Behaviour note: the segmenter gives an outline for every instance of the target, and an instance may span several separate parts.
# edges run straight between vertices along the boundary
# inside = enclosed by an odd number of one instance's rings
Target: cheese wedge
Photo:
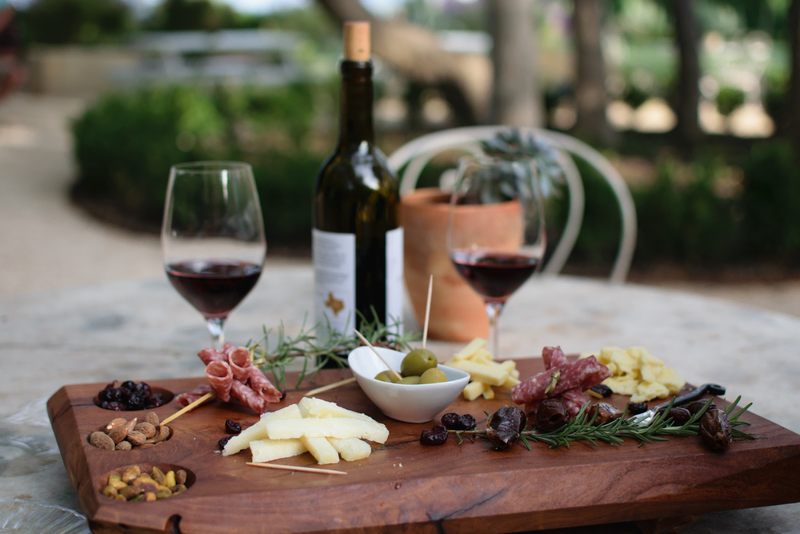
[[[313,397],[305,397],[298,403],[298,407],[303,418],[322,418],[345,417],[360,419],[370,422],[375,422],[375,420],[364,414],[343,408],[334,403]]]
[[[310,438],[305,436],[299,438],[301,442],[305,447],[315,458],[320,465],[338,463],[339,461],[339,455],[337,451],[327,439],[323,437]]]
[[[301,412],[297,405],[291,405],[276,411],[263,414],[258,422],[252,426],[247,428],[237,435],[232,437],[227,443],[224,448],[222,454],[224,456],[235,454],[247,448],[251,441],[261,440],[269,438],[266,428],[266,423],[271,420],[288,419],[298,419],[302,418]]]
[[[370,445],[365,441],[355,438],[341,439],[343,438],[327,438],[327,439],[345,461],[353,461],[368,458],[372,450]]]
[[[308,450],[303,443],[298,439],[278,440],[266,439],[251,441],[249,445],[252,453],[253,462],[262,463],[269,462],[278,459],[292,457],[302,454]]]
[[[359,438],[384,444],[388,437],[388,429],[382,424],[349,417],[319,418],[271,420],[266,423],[267,432],[271,439],[295,439],[303,436],[312,437]]]

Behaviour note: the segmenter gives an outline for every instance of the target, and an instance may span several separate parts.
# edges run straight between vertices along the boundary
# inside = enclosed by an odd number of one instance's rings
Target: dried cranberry
[[[136,385],[133,381],[129,380],[126,380],[128,381],[123,382],[120,387],[123,387],[130,391],[133,391]]]
[[[127,411],[127,409],[125,405],[119,402],[109,402],[105,408],[105,409],[117,411]]]
[[[668,417],[673,418],[674,425],[681,426],[688,422],[692,415],[690,411],[683,407],[673,407],[668,413]]]
[[[227,419],[225,423],[225,429],[226,433],[231,434],[237,434],[241,432],[241,425],[237,422],[230,419]]]
[[[610,387],[603,384],[597,384],[590,389],[594,392],[605,398],[609,397],[613,392]]]
[[[116,385],[117,381],[113,381],[113,382],[106,385],[104,389],[113,389],[117,387]]]
[[[635,415],[640,414],[648,410],[648,405],[643,402],[638,403],[629,403],[628,408],[628,415]]]
[[[446,428],[442,426],[436,426],[431,429],[423,429],[420,439],[420,444],[430,446],[443,445],[447,440],[448,436],[448,432]]]
[[[224,449],[224,448],[227,443],[233,436],[228,436],[221,438],[218,443],[220,449]]]
[[[101,390],[98,394],[98,399],[101,403],[107,403],[112,401],[110,400],[112,400],[110,391],[112,391],[112,389],[108,389]]]
[[[134,391],[141,394],[145,398],[151,396],[151,389],[148,383],[142,382],[135,385]]]
[[[104,409],[108,409],[110,402],[106,400],[101,402],[100,407]]]
[[[139,410],[144,408],[144,400],[140,393],[135,392],[130,395],[127,404],[130,410]]]
[[[147,399],[146,403],[146,407],[149,409],[158,407],[162,405],[163,404],[161,399],[153,396],[152,396]]]
[[[127,401],[130,397],[133,390],[120,386],[120,388],[111,391],[117,391],[118,393],[119,398],[119,402],[127,402]]]

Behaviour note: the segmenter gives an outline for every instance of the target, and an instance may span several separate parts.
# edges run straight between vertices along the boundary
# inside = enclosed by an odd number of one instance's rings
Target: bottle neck
[[[341,63],[342,84],[341,89],[341,107],[339,148],[343,149],[356,146],[365,141],[370,144],[374,144],[373,117],[373,99],[372,62],[359,62],[346,60]]]

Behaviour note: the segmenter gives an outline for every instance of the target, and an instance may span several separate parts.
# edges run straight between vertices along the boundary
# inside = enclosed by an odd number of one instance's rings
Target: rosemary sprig
[[[254,341],[250,340],[246,345],[250,350],[253,364],[259,367],[265,372],[271,372],[277,385],[283,390],[286,386],[286,366],[295,362],[299,358],[303,360],[296,388],[307,377],[315,374],[331,361],[341,368],[347,367],[347,356],[350,351],[364,343],[354,334],[345,334],[331,329],[330,324],[307,326],[307,313],[298,334],[294,337],[287,336],[282,321],[275,332],[264,325],[262,338]],[[393,319],[389,325],[383,324],[373,308],[373,320],[369,321],[361,314],[360,332],[374,345],[399,350],[411,350],[409,343],[418,340],[418,335],[411,333],[399,335],[401,322]],[[274,340],[274,348],[270,348],[270,337]]]
[[[577,416],[569,423],[558,429],[547,432],[528,430],[521,432],[520,439],[530,451],[530,442],[539,442],[547,444],[552,448],[563,446],[569,447],[571,441],[587,441],[597,446],[599,441],[612,445],[623,444],[623,438],[638,440],[640,446],[653,441],[663,441],[670,437],[693,436],[699,434],[699,420],[711,404],[713,399],[709,399],[703,409],[697,411],[685,424],[675,426],[668,413],[672,406],[672,402],[655,416],[651,422],[643,426],[637,426],[627,420],[627,405],[621,417],[611,422],[596,426],[594,424],[597,413],[588,418],[587,410],[588,404],[583,406]],[[734,414],[733,411],[742,397],[738,397],[725,411],[733,428],[733,438],[753,439],[755,437],[735,428],[750,423],[738,420],[740,416],[748,410],[752,403]],[[460,445],[462,441],[462,434],[468,436],[486,436],[485,430],[461,431],[451,431],[458,435]]]

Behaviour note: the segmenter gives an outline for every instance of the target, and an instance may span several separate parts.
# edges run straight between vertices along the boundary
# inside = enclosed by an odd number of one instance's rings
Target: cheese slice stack
[[[334,403],[315,398],[304,398],[297,404],[288,406],[275,412],[263,414],[258,422],[229,440],[222,453],[225,457],[250,447],[254,462],[262,463],[310,452],[320,464],[338,463],[340,456],[347,462],[367,458],[371,452],[371,447],[365,440],[383,443],[388,439],[388,429],[382,424],[363,414],[342,408]]]
[[[495,362],[492,354],[484,348],[486,344],[486,340],[482,338],[475,338],[462,350],[454,354],[453,358],[444,364],[451,367],[470,373],[471,380],[462,393],[467,400],[474,400],[480,396],[489,399],[494,398],[494,387],[504,387],[509,389],[520,383],[519,373],[516,369],[516,363],[512,360],[506,360],[502,362]]]

